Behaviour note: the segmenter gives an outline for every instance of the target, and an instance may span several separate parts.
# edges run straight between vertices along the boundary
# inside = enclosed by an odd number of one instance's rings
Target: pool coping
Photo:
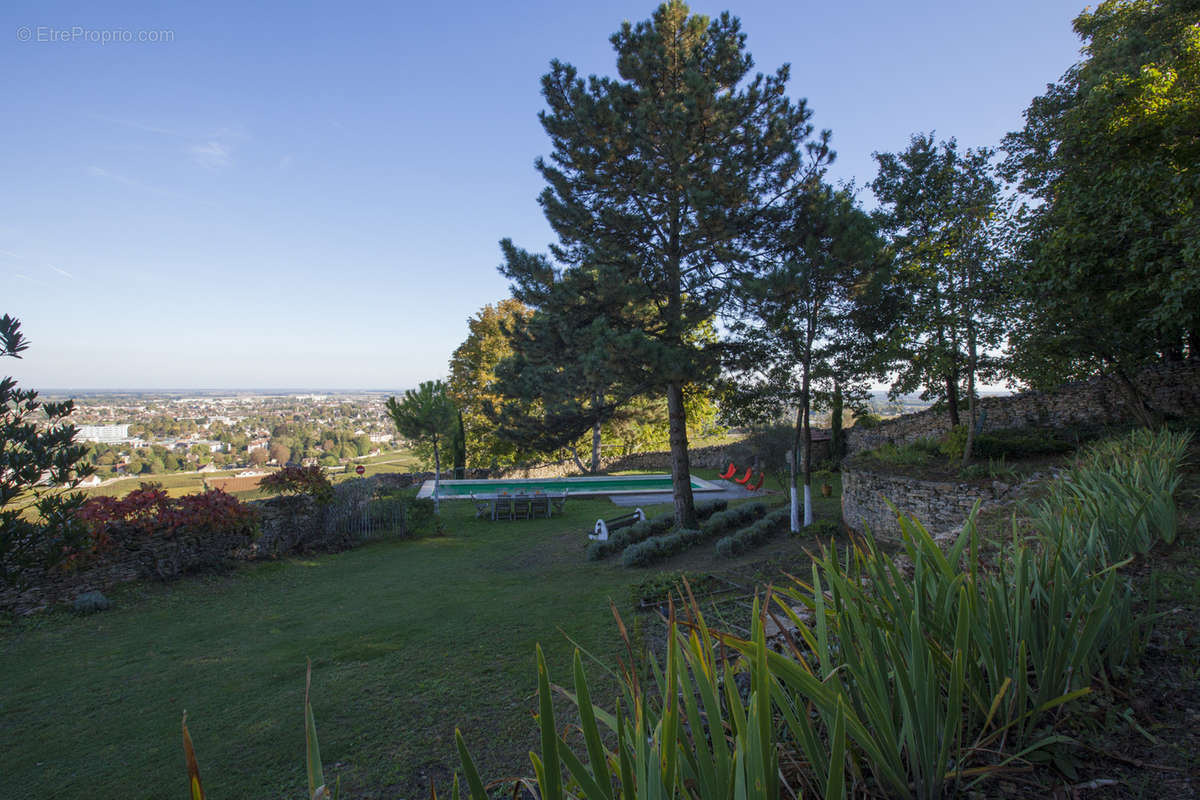
[[[466,480],[445,479],[440,481],[441,485],[481,484],[489,488],[532,483],[540,480],[553,481],[571,481],[572,485],[567,490],[569,497],[599,497],[613,495],[671,494],[673,490],[669,488],[656,490],[643,487],[618,490],[588,491],[585,487],[590,482],[599,482],[610,481],[614,479],[648,481],[671,477],[669,473],[656,473],[639,475],[579,476],[556,478],[525,478]],[[693,492],[721,491],[725,488],[710,481],[692,475]],[[418,498],[433,498],[434,479],[428,479],[422,485],[417,495]],[[472,493],[450,495],[442,494],[440,500],[472,499]],[[478,492],[473,495],[477,499],[495,499],[500,492]],[[558,492],[547,492],[547,494],[558,494]]]

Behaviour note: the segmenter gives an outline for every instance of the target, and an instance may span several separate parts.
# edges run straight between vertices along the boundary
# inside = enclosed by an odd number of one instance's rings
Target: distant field
[[[202,474],[196,473],[170,473],[154,475],[142,475],[120,479],[101,486],[80,490],[90,496],[122,496],[138,488],[142,482],[159,482],[171,497],[175,497],[203,492],[206,478],[231,478],[244,469],[235,469]],[[414,456],[407,449],[374,456],[353,462],[348,472],[332,472],[331,479],[335,482],[357,476],[353,467],[361,463],[366,467],[365,476],[383,473],[407,472],[417,468],[418,464]],[[243,501],[264,497],[256,488],[245,491],[236,491],[231,493]]]

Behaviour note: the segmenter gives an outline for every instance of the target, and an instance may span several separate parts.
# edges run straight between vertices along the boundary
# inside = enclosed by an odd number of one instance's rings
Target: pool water
[[[673,488],[671,476],[666,474],[562,478],[491,480],[444,480],[440,483],[439,496],[444,499],[469,496],[473,494],[492,496],[505,492],[510,494],[543,492],[547,494],[560,494],[565,491],[572,496],[617,494],[624,493],[670,493]],[[722,488],[702,479],[691,477],[692,491],[716,491]],[[417,496],[424,497],[433,497],[433,480],[427,480]]]

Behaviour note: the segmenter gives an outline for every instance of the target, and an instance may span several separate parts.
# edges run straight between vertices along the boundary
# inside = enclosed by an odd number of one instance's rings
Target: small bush
[[[695,510],[696,516],[699,521],[704,521],[716,513],[725,511],[728,507],[728,499],[714,499],[695,504]]]
[[[832,537],[837,535],[841,532],[841,528],[840,524],[830,519],[815,519],[811,525],[802,527],[800,531],[791,535],[802,537],[814,537],[823,539]]]
[[[750,549],[760,545],[772,536],[788,526],[790,519],[790,508],[785,507],[774,510],[752,524],[718,540],[716,544],[716,550],[719,555],[728,558],[736,557]]]
[[[1043,456],[1062,455],[1075,449],[1072,443],[1061,438],[1056,432],[1048,431],[1033,432],[1020,430],[1001,430],[978,435],[973,446],[973,455],[982,458],[1008,459],[1013,460]]]
[[[82,593],[76,597],[73,603],[73,611],[78,614],[85,615],[109,609],[112,605],[111,602],[105,595],[98,591],[90,591]]]
[[[941,454],[953,460],[960,460],[964,454],[968,433],[968,426],[964,424],[954,425],[939,441],[938,449]]]
[[[854,419],[854,426],[868,430],[876,428],[882,423],[882,419],[878,414],[871,413],[860,415],[856,415]]]
[[[289,466],[283,468],[264,477],[259,484],[259,491],[266,493],[277,493],[285,495],[299,495],[311,497],[319,503],[326,504],[334,499],[334,488],[322,468],[318,466],[304,467]]]
[[[700,528],[706,537],[718,536],[728,531],[734,530],[751,522],[764,515],[767,511],[767,507],[762,501],[740,505],[712,515]]]
[[[68,562],[76,567],[93,560],[133,558],[140,576],[170,580],[187,570],[209,567],[224,561],[236,550],[249,545],[258,531],[258,516],[254,510],[220,489],[171,499],[158,484],[144,484],[122,499],[104,496],[90,498],[80,509],[78,516],[87,526],[94,545],[89,551],[74,554]]]
[[[715,576],[705,573],[689,573],[681,571],[669,571],[655,574],[634,585],[631,589],[631,601],[635,607],[645,604],[664,602],[670,597],[685,598],[684,580],[695,595],[701,595],[717,584],[718,580]]]
[[[759,502],[740,505],[714,514],[697,530],[682,530],[664,535],[650,537],[625,549],[622,560],[624,567],[645,566],[670,557],[691,547],[728,531],[742,527],[762,517],[767,511],[766,504]]]
[[[670,557],[687,549],[704,540],[706,536],[701,530],[691,529],[683,529],[669,534],[653,537],[625,548],[622,557],[622,562],[625,567],[640,567],[647,566]]]
[[[902,445],[898,445],[889,442],[865,454],[868,457],[883,463],[902,466],[919,466],[931,463],[935,457],[940,456],[940,445],[937,439],[930,438],[916,440]]]

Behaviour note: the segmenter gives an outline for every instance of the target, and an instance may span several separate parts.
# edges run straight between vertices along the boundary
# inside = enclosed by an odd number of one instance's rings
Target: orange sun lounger
[[[736,465],[732,462],[730,462],[725,472],[719,475],[719,479],[727,480],[733,477],[737,470]]]
[[[749,466],[742,478],[734,480],[736,483],[744,485],[748,483],[752,475],[753,469]]]
[[[756,491],[760,489],[763,485],[765,481],[765,472],[760,472],[758,480],[753,486],[747,485],[747,489],[751,491]]]

